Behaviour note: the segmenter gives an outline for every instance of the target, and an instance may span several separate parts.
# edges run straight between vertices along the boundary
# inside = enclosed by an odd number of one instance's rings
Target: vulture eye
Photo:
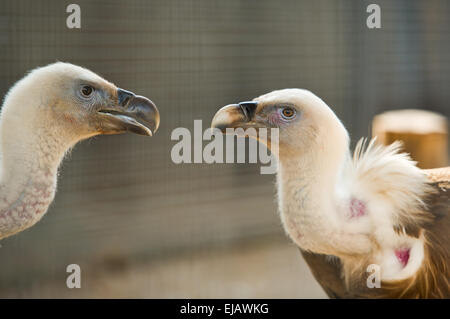
[[[285,107],[281,109],[281,115],[284,119],[289,120],[293,119],[295,117],[296,113],[295,109],[294,109],[290,107]]]
[[[87,98],[91,96],[94,90],[94,88],[88,85],[83,85],[81,89],[81,93],[83,97]]]

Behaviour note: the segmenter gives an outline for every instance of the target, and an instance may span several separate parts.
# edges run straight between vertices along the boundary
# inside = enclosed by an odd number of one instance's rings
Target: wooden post
[[[405,151],[410,154],[413,159],[418,162],[418,166],[423,169],[441,167],[448,165],[448,126],[446,117],[437,113],[423,110],[407,109],[405,110],[399,110],[389,111],[376,116],[373,120],[372,125],[372,135],[377,137],[378,141],[385,145],[390,144],[396,140],[403,141]]]

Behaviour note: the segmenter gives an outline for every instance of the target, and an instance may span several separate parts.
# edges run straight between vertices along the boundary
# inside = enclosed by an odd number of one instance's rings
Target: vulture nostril
[[[239,103],[239,105],[242,111],[246,117],[248,121],[252,119],[255,113],[256,109],[258,103],[253,101],[249,101],[247,102],[243,102]]]
[[[135,96],[136,95],[132,92],[118,88],[117,92],[119,105],[124,106],[126,106],[131,98]]]

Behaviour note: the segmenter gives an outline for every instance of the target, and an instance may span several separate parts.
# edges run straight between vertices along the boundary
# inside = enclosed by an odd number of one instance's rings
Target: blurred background
[[[74,297],[97,298],[133,297],[144,298],[223,297],[322,298],[326,296],[315,282],[297,249],[285,236],[276,209],[273,175],[261,175],[257,164],[173,164],[169,155],[174,142],[169,139],[172,129],[179,127],[193,128],[194,119],[203,119],[205,129],[218,108],[227,104],[251,99],[274,89],[293,87],[307,88],[323,98],[344,122],[354,141],[370,134],[371,121],[376,114],[392,109],[419,108],[450,116],[450,22],[450,1],[375,1],[381,8],[382,29],[368,29],[366,8],[372,1],[331,0],[303,1],[175,0],[75,1],[81,8],[81,29],[67,29],[66,24],[68,1],[20,1],[2,0],[0,4],[0,96],[30,69],[57,61],[66,61],[89,68],[121,87],[151,98],[159,108],[162,120],[159,131],[152,139],[133,135],[99,137],[80,143],[62,164],[56,198],[45,217],[31,229],[0,242],[0,297]],[[82,289],[66,288],[66,265],[80,264],[82,271]]]

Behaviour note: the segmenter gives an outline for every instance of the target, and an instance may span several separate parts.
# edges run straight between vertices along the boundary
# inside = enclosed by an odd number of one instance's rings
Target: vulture
[[[274,150],[277,145],[277,201],[283,227],[290,238],[299,248],[317,281],[331,298],[450,298],[450,167],[425,171],[418,168],[408,154],[402,153],[400,141],[384,147],[374,140],[361,139],[356,145],[354,152],[350,152],[349,134],[335,114],[325,102],[310,91],[301,89],[283,89],[268,93],[248,102],[227,105],[217,112],[212,121],[212,128],[227,133],[236,128],[254,128],[257,133],[262,129],[278,128],[278,138],[266,138],[267,134],[248,134]]]
[[[46,66],[34,69],[14,85],[5,96],[0,117],[0,240],[32,226],[42,218],[54,198],[56,187],[58,168],[64,156],[77,142],[99,134],[119,134],[129,131],[137,134],[151,136],[159,127],[159,113],[154,103],[148,99],[117,87],[96,74],[84,68],[68,63],[57,62]]]

